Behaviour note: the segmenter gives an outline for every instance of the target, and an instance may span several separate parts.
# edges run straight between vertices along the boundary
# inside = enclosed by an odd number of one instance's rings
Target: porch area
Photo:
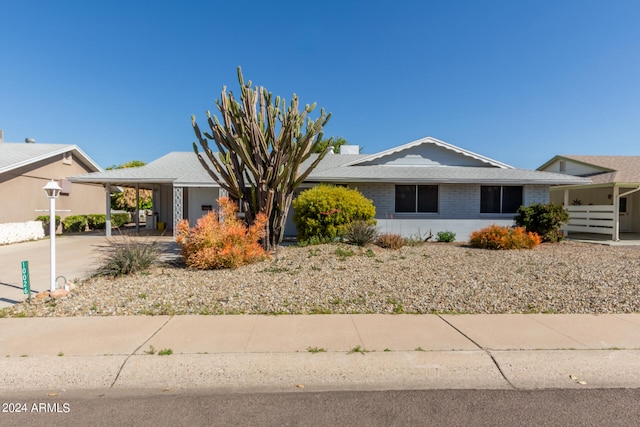
[[[566,237],[566,240],[612,246],[640,246],[640,233],[622,232],[619,235],[619,240],[612,240],[611,235],[598,234],[594,233],[576,232],[569,232]]]
[[[551,188],[551,202],[562,204],[569,214],[569,222],[563,228],[565,235],[572,239],[596,242],[621,242],[628,245],[632,242],[640,240],[640,187],[629,185],[608,184],[606,185],[572,186]]]

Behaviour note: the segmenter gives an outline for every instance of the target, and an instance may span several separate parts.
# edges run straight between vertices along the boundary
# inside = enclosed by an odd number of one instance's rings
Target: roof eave
[[[548,185],[552,186],[561,185],[569,186],[570,184],[566,181],[560,182],[556,180],[542,180],[522,179],[518,180],[500,179],[475,179],[453,178],[396,178],[383,180],[375,177],[360,177],[356,178],[336,177],[310,177],[305,181],[310,182],[335,182],[346,183],[355,182],[388,184],[409,183],[427,183],[450,184],[484,184],[507,185]],[[578,181],[570,181],[570,183],[577,184],[584,184],[585,181],[582,180]]]
[[[70,177],[67,179],[71,182],[80,183],[109,184],[116,185],[123,185],[128,186],[138,184],[172,184],[176,180],[175,178],[169,179],[145,179],[123,178],[96,178],[74,177]]]

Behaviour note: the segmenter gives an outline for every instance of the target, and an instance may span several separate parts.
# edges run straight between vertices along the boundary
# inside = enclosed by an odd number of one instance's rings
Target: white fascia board
[[[79,183],[92,183],[101,184],[124,185],[129,186],[137,184],[172,184],[176,179],[141,179],[119,178],[107,178],[109,179],[101,178],[79,177],[68,177],[69,181]]]
[[[81,149],[76,145],[72,145],[73,149],[77,151],[87,163],[94,167],[98,172],[104,172],[104,170],[96,163]]]
[[[337,178],[328,178],[316,179],[309,182],[314,182],[362,183],[397,184],[409,183],[412,184],[427,183],[450,184],[471,184],[516,185],[557,185],[558,181],[548,180],[516,180],[494,179],[476,179],[478,180],[447,178],[449,179],[435,178],[404,178],[381,180],[378,178]]]
[[[614,188],[614,183],[604,183],[602,184],[575,184],[561,185],[557,185],[550,187],[550,191],[576,190],[585,189],[609,188]]]
[[[213,188],[220,188],[220,187],[217,183],[213,182],[213,183],[191,182],[181,182],[173,181],[173,186],[176,187],[192,187]]]

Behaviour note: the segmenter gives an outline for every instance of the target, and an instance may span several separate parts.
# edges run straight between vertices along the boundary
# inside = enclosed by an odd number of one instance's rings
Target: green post
[[[30,284],[29,275],[29,271],[28,260],[26,260],[21,262],[22,268],[22,279],[23,291],[25,295],[28,295],[28,299],[30,303],[31,297]]]

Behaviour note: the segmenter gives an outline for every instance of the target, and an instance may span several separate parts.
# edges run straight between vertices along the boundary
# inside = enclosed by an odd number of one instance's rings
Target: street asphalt
[[[156,390],[214,389],[262,391],[383,390],[418,389],[525,389],[640,388],[640,314],[580,315],[538,314],[468,315],[373,315],[284,315],[79,317],[63,318],[0,318],[0,395],[8,396],[15,391],[39,390],[55,393],[68,390]],[[48,240],[0,247],[0,296],[7,305],[22,299],[20,260],[30,259],[33,290],[45,290],[48,286]],[[69,236],[57,239],[58,272],[68,278],[83,277],[91,274],[96,254],[106,243],[104,236]]]

